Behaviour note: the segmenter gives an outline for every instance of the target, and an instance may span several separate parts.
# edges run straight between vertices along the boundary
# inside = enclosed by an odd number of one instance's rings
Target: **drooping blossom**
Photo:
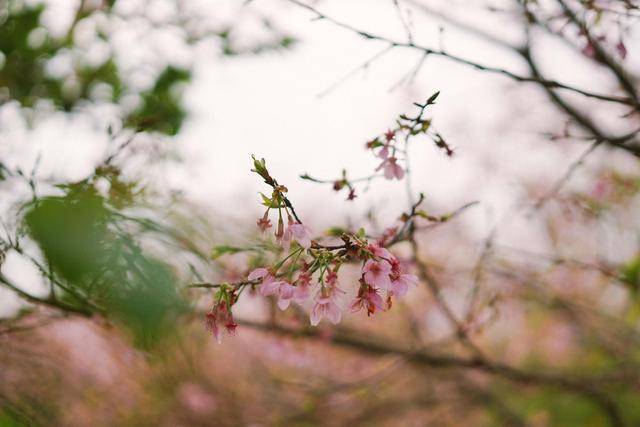
[[[289,283],[284,281],[281,281],[277,292],[278,296],[277,305],[282,310],[286,310],[289,306],[293,299],[294,301],[295,295],[296,287]]]
[[[385,305],[383,299],[378,293],[376,289],[365,284],[360,287],[357,297],[350,305],[350,311],[354,313],[362,309],[366,310],[369,316],[373,315],[377,310],[381,311],[385,311]]]
[[[376,172],[377,171],[384,168],[384,175],[386,179],[390,180],[394,179],[400,180],[404,178],[405,172],[403,168],[397,163],[397,157],[389,157],[384,159],[382,163],[376,168]]]
[[[341,318],[341,313],[340,309],[337,304],[332,298],[328,297],[321,297],[316,299],[316,303],[312,309],[310,316],[310,321],[313,326],[317,326],[323,318],[325,318],[335,325],[340,322]]]
[[[296,285],[293,297],[293,299],[296,303],[301,304],[305,302],[309,299],[310,293],[310,286],[312,278],[311,274],[307,271],[303,271],[298,277],[296,281]]]
[[[279,244],[283,245],[284,233],[285,235],[284,227],[284,223],[282,217],[279,217],[278,222],[278,223],[275,234],[276,240]],[[288,243],[287,246],[288,248]]]
[[[316,296],[316,302],[310,314],[310,320],[312,325],[314,326],[318,325],[322,318],[326,318],[335,325],[341,321],[341,311],[337,302],[340,295],[346,293],[336,285],[326,285],[328,286],[323,286]]]
[[[292,239],[296,241],[301,246],[305,249],[309,249],[311,246],[311,233],[309,228],[302,224],[298,222],[290,221],[282,239],[282,243],[283,247],[289,248],[288,247]]]
[[[384,160],[388,158],[389,154],[389,145],[387,144],[385,144],[382,149],[378,152],[377,156],[382,159]]]
[[[268,217],[268,209],[263,216],[264,217],[260,218],[257,222],[257,225],[261,231],[262,232],[266,231],[267,229],[272,227],[271,221]]]
[[[215,338],[219,344],[221,341],[221,333],[220,324],[224,327],[228,334],[235,335],[238,324],[235,323],[231,310],[227,306],[227,301],[220,301],[206,314],[205,323],[206,328]]]
[[[368,260],[363,267],[363,273],[366,283],[378,289],[389,290],[391,287],[391,281],[389,276],[391,272],[391,264],[384,260],[377,261],[375,260]]]

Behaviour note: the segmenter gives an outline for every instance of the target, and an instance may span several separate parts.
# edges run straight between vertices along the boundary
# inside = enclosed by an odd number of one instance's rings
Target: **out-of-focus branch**
[[[0,272],[0,285],[2,285],[9,289],[28,302],[53,308],[74,314],[90,317],[92,313],[90,310],[80,307],[67,304],[59,300],[48,298],[39,298],[23,290]]]
[[[423,52],[426,55],[431,55],[444,57],[455,62],[469,66],[479,70],[492,73],[501,74],[519,82],[529,82],[538,84],[551,89],[560,89],[576,93],[588,97],[610,102],[618,103],[626,105],[635,106],[634,100],[626,97],[622,97],[612,96],[590,92],[586,90],[581,89],[553,80],[542,79],[538,77],[524,76],[499,67],[489,66],[458,56],[452,54],[440,49],[434,49],[419,45],[413,42],[400,42],[369,32],[361,30],[337,20],[322,13],[313,7],[298,0],[287,0],[291,3],[313,12],[318,20],[325,20],[337,26],[355,33],[367,39],[380,41],[386,43],[391,47],[406,48]]]
[[[618,136],[607,135],[601,130],[586,116],[559,96],[553,89],[561,88],[546,84],[549,80],[544,78],[533,58],[528,45],[521,47],[515,46],[480,29],[461,22],[441,12],[436,11],[414,0],[407,0],[424,13],[443,20],[454,27],[487,41],[499,48],[510,50],[524,59],[532,74],[531,81],[540,85],[547,93],[554,104],[568,115],[581,127],[589,132],[596,139],[608,145],[624,150],[640,158],[640,145],[627,143],[636,136],[637,132],[633,132],[626,135]],[[633,86],[619,66],[611,59],[606,65],[610,63],[614,66],[612,70],[619,79],[631,97],[626,98],[628,105],[639,106]],[[528,20],[538,24],[542,24],[529,11],[525,9],[525,13]]]
[[[413,255],[413,261],[417,268],[419,277],[428,287],[439,308],[453,327],[458,338],[463,345],[469,349],[479,358],[484,360],[485,356],[479,347],[475,345],[467,333],[467,328],[459,320],[442,295],[441,287],[437,280],[430,272],[426,264],[419,259],[419,250],[417,241],[413,233],[409,237]]]
[[[611,379],[594,376],[584,376],[578,377],[571,374],[555,374],[528,372],[499,362],[491,362],[481,357],[465,358],[448,355],[439,355],[422,352],[416,352],[376,340],[362,338],[360,334],[350,333],[339,329],[333,334],[328,336],[315,329],[296,329],[272,323],[265,323],[249,320],[243,320],[237,319],[237,323],[242,326],[290,337],[309,338],[319,339],[374,355],[396,354],[417,365],[445,369],[458,369],[483,372],[517,384],[529,386],[547,386],[562,389],[590,399],[597,403],[609,417],[612,426],[620,426],[624,425],[617,406],[607,394],[602,391],[610,383]]]
[[[635,86],[623,68],[605,51],[597,40],[593,38],[584,22],[580,20],[570,7],[566,3],[564,0],[557,0],[567,17],[584,33],[595,52],[596,58],[600,61],[614,74],[621,86],[633,101],[636,108],[640,107],[640,101]]]

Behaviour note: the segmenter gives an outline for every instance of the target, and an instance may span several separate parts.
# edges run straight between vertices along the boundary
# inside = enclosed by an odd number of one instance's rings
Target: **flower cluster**
[[[408,171],[406,164],[408,146],[411,139],[420,136],[427,137],[438,148],[444,151],[447,156],[453,156],[454,151],[440,134],[432,127],[432,119],[424,117],[427,108],[435,103],[440,92],[436,92],[424,104],[414,103],[419,110],[415,116],[401,115],[396,118],[394,127],[366,142],[365,146],[366,150],[371,151],[379,161],[372,175],[356,179],[349,179],[345,170],[342,171],[342,175],[339,179],[331,180],[322,180],[314,178],[304,173],[300,178],[319,183],[331,183],[335,191],[348,190],[347,200],[353,200],[357,197],[355,185],[359,183],[369,184],[373,179],[379,176],[391,180],[402,180]]]
[[[261,296],[276,296],[278,308],[286,310],[292,302],[303,305],[312,299],[313,304],[310,315],[311,324],[315,326],[324,318],[336,325],[341,319],[340,299],[346,292],[338,286],[338,271],[340,267],[341,256],[327,256],[327,252],[316,254],[312,251],[310,255],[314,260],[312,264],[303,262],[296,277],[285,272],[280,275],[278,266],[270,269],[260,267],[250,272],[247,279],[251,283],[259,283],[258,291]],[[398,259],[386,249],[375,244],[370,244],[360,241],[349,251],[342,251],[345,255],[350,252],[356,257],[364,260],[357,297],[349,306],[353,313],[364,308],[369,316],[378,311],[384,311],[391,307],[392,297],[403,297],[407,292],[409,287],[418,284],[418,278],[414,275],[405,273]],[[301,250],[292,252],[298,261]],[[289,265],[289,271],[297,267],[294,263]],[[386,300],[382,299],[382,292],[386,292]],[[317,272],[318,277],[314,284],[314,276]],[[332,259],[328,265],[323,262]]]
[[[237,327],[231,311],[242,292],[248,289],[264,297],[271,298],[280,310],[286,310],[295,304],[309,310],[310,323],[315,327],[324,319],[334,324],[341,322],[343,307],[354,313],[363,310],[370,316],[390,309],[394,298],[402,298],[409,288],[418,284],[418,277],[405,271],[401,261],[387,249],[408,237],[415,228],[414,219],[420,218],[430,222],[445,222],[459,211],[443,216],[432,216],[417,208],[424,199],[423,194],[408,213],[403,213],[399,218],[399,226],[390,227],[374,239],[364,229],[354,232],[332,228],[333,237],[340,237],[342,244],[328,243],[321,237],[313,237],[311,230],[301,220],[288,197],[288,189],[270,175],[264,159],[253,158],[253,171],[270,187],[270,194],[260,193],[265,211],[256,224],[263,234],[270,229],[275,229],[272,235],[276,244],[268,237],[256,247],[240,248],[225,246],[215,248],[212,255],[214,259],[225,253],[247,252],[255,255],[249,257],[246,279],[240,282],[214,285],[202,283],[199,287],[217,288],[213,307],[207,315],[207,329],[219,340],[223,329],[232,334]],[[332,184],[335,191],[349,189],[348,200],[356,198],[354,183],[369,182],[379,175],[391,180],[401,180],[405,177],[407,149],[410,138],[421,135],[426,136],[449,156],[453,155],[453,150],[431,126],[431,119],[424,118],[425,110],[435,103],[439,93],[435,93],[423,104],[413,104],[420,109],[414,117],[400,115],[396,120],[396,126],[367,143],[367,149],[371,150],[381,162],[377,166],[373,175],[359,179],[349,179],[344,169],[340,179],[326,181],[315,179],[304,173],[301,178],[315,182]],[[341,301],[347,293],[339,283],[341,267],[348,264],[360,264],[361,268],[354,300],[350,302]]]
[[[277,182],[268,172],[264,159],[258,160],[254,158],[254,170],[272,189],[270,197],[262,193],[262,202],[267,210],[256,223],[263,232],[272,227],[270,215],[274,212],[277,216],[277,225],[273,236],[277,245],[265,243],[260,255],[248,261],[255,266],[248,274],[245,281],[233,284],[210,285],[217,288],[214,305],[206,317],[207,329],[219,340],[223,329],[232,334],[236,328],[231,309],[244,289],[252,289],[261,296],[273,298],[279,310],[287,310],[293,303],[309,309],[310,323],[315,326],[325,319],[334,324],[341,322],[343,307],[342,300],[346,293],[339,284],[339,273],[342,266],[349,263],[360,263],[362,267],[356,297],[348,306],[351,312],[365,310],[369,316],[377,312],[388,310],[392,304],[392,298],[403,297],[410,286],[418,284],[417,277],[404,271],[400,261],[383,245],[391,243],[397,234],[397,229],[387,230],[378,240],[370,240],[362,228],[358,233],[342,232],[340,236],[342,244],[325,245],[322,238],[313,239],[310,229],[301,221],[287,196],[288,190]],[[265,252],[273,253],[275,261],[265,262]],[[238,252],[235,248],[223,247],[222,252]]]

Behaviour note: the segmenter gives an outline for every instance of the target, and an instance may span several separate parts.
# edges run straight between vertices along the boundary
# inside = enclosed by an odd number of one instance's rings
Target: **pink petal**
[[[390,163],[392,162],[387,162],[385,166],[384,167],[384,175],[386,179],[391,180],[394,178],[394,165]]]
[[[265,296],[267,296],[272,295],[277,293],[281,284],[286,282],[278,281],[264,281],[260,286],[259,291],[260,295]]]
[[[385,305],[383,299],[377,292],[373,291],[372,292],[368,292],[368,297],[370,302],[377,308],[381,310],[385,310]]]
[[[251,281],[267,276],[269,273],[267,269],[265,268],[257,268],[250,272],[248,276],[248,280]]]
[[[405,295],[408,289],[408,288],[407,284],[400,279],[397,280],[393,282],[392,281],[392,285],[391,289],[394,295],[398,296],[396,297],[401,297]]]
[[[419,283],[419,279],[416,275],[408,274],[403,274],[401,277],[405,282],[408,286],[417,286]]]
[[[292,299],[284,299],[280,298],[279,300],[278,298],[277,304],[280,309],[281,310],[285,310],[289,307],[291,300]]]
[[[296,287],[293,298],[298,304],[302,304],[303,303],[309,298],[310,294],[309,288],[308,285],[300,285]]]
[[[334,325],[339,323],[341,319],[341,312],[339,308],[336,304],[329,304],[327,307],[327,311],[326,316],[330,322],[334,324]]]
[[[322,305],[318,303],[313,308],[310,314],[310,319],[311,325],[316,326],[318,325],[323,315],[321,312],[323,306]]]

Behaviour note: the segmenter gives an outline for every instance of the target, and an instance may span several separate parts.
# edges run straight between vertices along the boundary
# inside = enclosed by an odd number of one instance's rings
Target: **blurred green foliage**
[[[92,13],[110,11],[110,6],[90,11],[79,10],[67,34],[61,37],[54,37],[40,22],[46,8],[45,4],[27,5],[18,0],[0,0],[0,105],[11,100],[17,101],[23,108],[34,108],[42,101],[48,101],[61,110],[71,111],[83,103],[98,101],[91,91],[99,84],[109,87],[110,98],[106,100],[117,105],[125,93],[140,97],[140,105],[132,111],[123,111],[123,121],[127,126],[141,130],[153,131],[173,136],[179,131],[186,114],[183,108],[181,95],[175,84],[189,81],[191,74],[189,70],[168,66],[159,73],[150,89],[141,92],[129,84],[113,53],[101,64],[91,65],[83,60],[74,60],[72,73],[65,75],[50,72],[48,67],[56,57],[67,55],[80,48],[75,45],[74,28],[83,19],[90,18]],[[97,34],[104,39],[107,35]]]
[[[122,69],[112,48],[107,58],[101,64],[94,64],[86,60],[86,47],[77,45],[75,30],[83,20],[90,20],[99,13],[102,22],[113,14],[115,0],[101,2],[97,5],[81,2],[66,33],[54,36],[48,27],[43,25],[42,18],[50,5],[46,3],[28,2],[21,0],[0,0],[0,105],[14,100],[24,108],[30,109],[35,108],[44,101],[51,103],[55,108],[68,112],[73,111],[84,105],[96,102],[109,102],[121,109],[121,118],[126,127],[169,135],[174,135],[178,133],[186,116],[180,87],[191,80],[191,70],[170,65],[158,70],[154,81],[146,88],[135,87],[126,77],[131,72]],[[244,37],[235,37],[235,28],[230,26],[198,36],[184,32],[184,43],[191,44],[208,37],[218,40],[221,56],[233,56],[249,54],[259,54],[274,50],[288,49],[295,45],[297,39],[276,30],[268,19],[263,19],[261,25],[270,38],[245,46],[238,42]],[[72,71],[52,71],[55,60],[65,56],[72,61]],[[110,31],[97,27],[94,37],[110,44]],[[134,107],[126,106],[122,101],[127,94],[139,100]],[[163,24],[153,24],[160,28]],[[139,64],[148,68],[149,64]]]
[[[142,100],[141,106],[129,116],[126,122],[128,126],[151,131],[155,131],[169,135],[174,135],[178,133],[186,114],[180,103],[180,95],[178,89],[178,84],[190,81],[191,74],[188,70],[180,69],[169,66],[161,73],[152,89],[141,94]]]
[[[79,184],[64,186],[65,195],[38,199],[28,205],[25,217],[26,229],[39,246],[55,273],[54,281],[61,300],[89,312],[100,312],[122,324],[132,332],[137,344],[147,349],[171,332],[172,324],[187,306],[176,291],[176,280],[169,266],[145,253],[136,235],[132,231],[124,216],[105,198],[98,193],[90,182],[84,181]]]
[[[633,293],[636,294],[640,288],[640,255],[630,260],[627,264],[623,265],[621,269],[621,278],[622,282],[626,284]]]

